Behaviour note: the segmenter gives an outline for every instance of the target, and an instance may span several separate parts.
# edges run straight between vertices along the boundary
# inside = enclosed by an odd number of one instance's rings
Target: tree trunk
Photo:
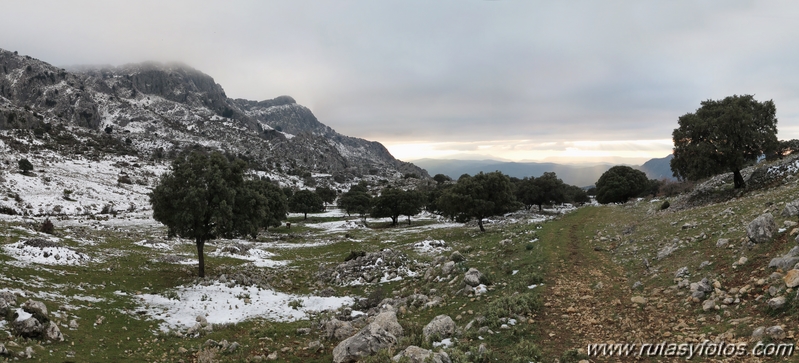
[[[308,220],[307,219],[307,212],[305,212],[304,215],[304,219]]]
[[[480,229],[481,232],[485,232],[485,230],[483,224],[482,218],[481,218],[479,219],[478,220],[478,225]]]
[[[745,182],[741,174],[740,170],[735,170],[733,171],[734,175],[734,188],[737,189],[744,188],[746,187]]]
[[[408,218],[408,224],[410,227],[411,223],[411,219],[409,214],[407,220]]]
[[[538,204],[539,210],[540,213],[542,210],[542,204]]]
[[[397,226],[398,224],[397,219],[398,221],[398,216],[391,216],[392,222],[392,226]]]
[[[204,262],[204,255],[203,251],[204,243],[205,241],[199,238],[196,239],[196,244],[198,253],[199,265],[199,275],[200,279],[205,277]]]

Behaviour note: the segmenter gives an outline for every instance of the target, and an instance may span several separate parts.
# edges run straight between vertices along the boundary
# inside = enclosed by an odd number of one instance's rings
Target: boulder
[[[775,340],[781,340],[785,338],[786,334],[784,330],[781,326],[777,325],[773,326],[772,326],[765,329],[765,335]]]
[[[44,327],[42,334],[43,338],[47,340],[54,341],[64,341],[64,338],[57,324],[50,320]]]
[[[788,270],[793,268],[799,261],[799,257],[782,256],[782,257],[773,258],[770,262],[768,266],[770,268],[776,268],[784,270]]]
[[[729,244],[729,239],[724,238],[717,240],[716,247],[722,248],[725,247]]]
[[[688,267],[685,266],[680,268],[675,272],[675,278],[680,278],[685,277],[689,275],[689,272]]]
[[[786,297],[782,296],[778,296],[773,298],[768,301],[768,306],[772,309],[779,309],[783,307],[785,305],[786,301]]]
[[[452,318],[447,315],[438,315],[427,324],[423,329],[423,335],[426,340],[433,338],[442,339],[450,337],[455,333],[456,325]]]
[[[346,339],[337,345],[333,350],[333,363],[347,363],[359,361],[361,358],[373,355],[382,349],[387,348],[397,343],[397,337],[387,331],[375,323],[371,323],[362,329],[355,335]]]
[[[464,276],[464,282],[468,285],[474,287],[479,285],[484,278],[483,274],[481,272],[474,268],[470,268],[466,273]]]
[[[715,300],[711,299],[707,299],[709,300],[705,300],[702,304],[702,310],[706,312],[715,308]]]
[[[382,328],[393,335],[398,338],[402,336],[403,332],[402,326],[398,323],[395,311],[386,311],[377,315],[374,320],[374,323],[379,325]]]
[[[23,320],[18,320],[14,322],[14,329],[18,335],[28,338],[37,338],[41,336],[42,330],[42,325],[35,317],[31,317]]]
[[[444,275],[448,275],[454,270],[455,266],[455,262],[451,261],[447,261],[442,267],[442,274]]]
[[[788,288],[793,288],[797,286],[799,286],[799,270],[795,269],[791,269],[793,270],[788,271],[784,277],[783,276],[783,280]]]
[[[334,318],[329,321],[325,323],[325,331],[327,340],[332,340],[339,341],[347,338],[352,336],[357,333],[357,330],[352,326],[350,322],[342,321]]]
[[[799,199],[798,199],[791,202],[786,203],[781,213],[782,217],[791,217],[799,215]]]
[[[22,306],[23,310],[33,315],[39,322],[44,323],[49,321],[48,312],[46,305],[43,302],[31,300],[27,300]]]
[[[407,358],[407,362],[412,363],[424,363],[428,362],[437,363],[451,363],[449,356],[443,350],[436,353],[434,353],[430,350],[425,349],[412,345],[393,357],[391,361],[398,362],[403,358]]]
[[[753,220],[746,228],[748,238],[755,243],[763,243],[769,241],[777,231],[777,226],[771,213],[765,213]]]

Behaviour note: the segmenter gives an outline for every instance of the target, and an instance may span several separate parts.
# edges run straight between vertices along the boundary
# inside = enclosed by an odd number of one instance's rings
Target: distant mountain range
[[[545,172],[555,172],[565,183],[583,187],[593,185],[601,175],[615,164],[601,163],[591,165],[527,162],[508,162],[493,160],[457,160],[435,159],[420,159],[412,161],[412,163],[427,170],[430,175],[443,174],[455,179],[464,174],[474,175],[480,172],[488,172],[499,171],[509,176],[521,178],[530,176],[539,177]],[[673,156],[669,155],[663,158],[652,159],[639,166],[635,165],[628,165],[645,172],[650,179],[673,179],[669,163]]]

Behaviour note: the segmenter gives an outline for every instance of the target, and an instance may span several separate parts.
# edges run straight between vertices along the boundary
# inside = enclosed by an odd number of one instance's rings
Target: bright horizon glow
[[[410,161],[427,158],[436,159],[478,160],[491,159],[506,161],[546,161],[570,164],[594,162],[616,162],[642,163],[653,158],[661,158],[671,154],[673,146],[672,139],[663,139],[659,140],[628,140],[594,141],[590,140],[551,142],[540,143],[529,140],[508,140],[461,142],[430,142],[426,141],[393,143],[387,141],[383,143],[395,158],[406,161]]]

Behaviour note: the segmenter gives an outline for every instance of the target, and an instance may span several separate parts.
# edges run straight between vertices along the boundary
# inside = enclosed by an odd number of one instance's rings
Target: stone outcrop
[[[768,242],[774,235],[777,231],[777,226],[771,213],[765,213],[753,220],[746,228],[748,238],[755,243],[761,243]]]

